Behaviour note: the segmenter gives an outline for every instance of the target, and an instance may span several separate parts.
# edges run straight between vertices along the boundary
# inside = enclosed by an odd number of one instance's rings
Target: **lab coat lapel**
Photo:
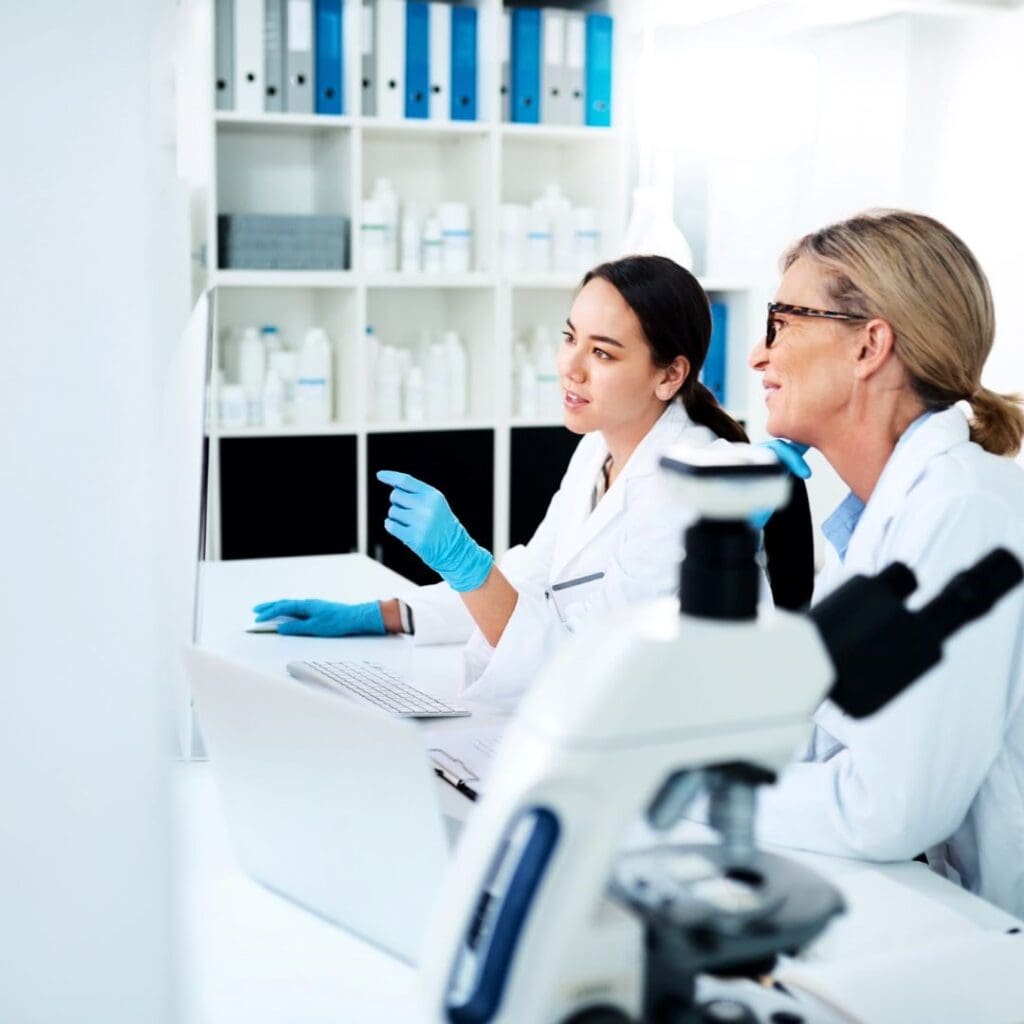
[[[931,415],[890,457],[851,538],[843,568],[846,576],[859,572],[874,573],[885,566],[877,563],[884,555],[883,540],[890,524],[905,499],[932,459],[957,445],[969,440],[969,426],[960,409],[952,408]]]
[[[562,570],[580,550],[579,539],[591,514],[591,504],[593,488],[599,471],[608,453],[603,441],[595,445],[592,456],[579,466],[567,492],[563,494],[564,508],[550,568],[550,581],[557,581]]]
[[[674,402],[666,410],[637,447],[620,474],[591,512],[592,488],[608,450],[600,445],[600,457],[589,467],[590,475],[581,479],[555,553],[551,569],[552,582],[560,579],[567,565],[594,540],[603,529],[623,512],[628,481],[637,476],[657,471],[658,459],[664,448],[680,437],[691,423],[680,405]]]

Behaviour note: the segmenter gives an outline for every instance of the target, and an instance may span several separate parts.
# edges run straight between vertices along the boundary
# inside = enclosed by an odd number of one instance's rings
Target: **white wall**
[[[87,4],[5,3],[0,12],[0,89],[4,141],[0,175],[0,234],[5,244],[0,286],[0,620],[3,624],[0,732],[0,1021],[155,1022],[176,1019],[167,783],[160,742],[161,676],[156,654],[153,579],[154,410],[161,341],[166,335],[167,292],[158,283],[168,255],[156,205],[165,169],[153,120],[154,59],[169,42],[156,34],[169,1],[97,0]]]
[[[990,279],[997,315],[996,342],[984,375],[986,385],[997,390],[1024,392],[1024,125],[1019,106],[1024,92],[1024,9],[981,19],[961,20],[935,19],[922,23],[915,34],[912,56],[912,89],[907,127],[915,133],[914,161],[906,169],[920,207],[952,226],[974,251]]]
[[[960,14],[897,15],[859,23],[799,29],[780,4],[775,33],[770,9],[714,29],[662,32],[659,46],[682,68],[692,61],[694,47],[752,48],[772,54],[763,70],[748,66],[749,110],[727,103],[719,114],[729,128],[726,145],[701,131],[715,118],[699,112],[735,92],[734,79],[745,71],[725,58],[700,85],[679,89],[675,115],[666,130],[674,136],[678,158],[676,216],[708,261],[699,268],[713,275],[749,279],[755,290],[755,308],[771,297],[777,282],[777,258],[787,244],[805,232],[869,207],[894,206],[921,210],[943,220],[972,247],[989,277],[996,302],[998,336],[983,379],[996,390],[1024,392],[1024,120],[1016,110],[1024,93],[1024,10]],[[810,489],[814,517],[819,523],[846,491],[841,482],[819,458]],[[817,65],[795,86],[779,89],[777,78],[808,55]],[[763,426],[763,408],[752,385],[749,412],[754,434]]]

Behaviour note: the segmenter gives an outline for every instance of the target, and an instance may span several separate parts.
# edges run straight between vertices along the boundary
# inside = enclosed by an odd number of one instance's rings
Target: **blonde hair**
[[[938,221],[920,214],[894,210],[872,210],[804,236],[785,252],[782,262],[784,271],[802,256],[815,261],[827,271],[829,297],[839,311],[886,319],[894,328],[896,353],[910,376],[912,388],[929,410],[943,409],[963,400],[971,405],[971,439],[994,454],[1013,455],[1020,449],[1024,430],[1024,412],[1020,395],[1001,395],[982,386],[979,378],[994,341],[995,319],[989,284],[977,261],[963,241]]]

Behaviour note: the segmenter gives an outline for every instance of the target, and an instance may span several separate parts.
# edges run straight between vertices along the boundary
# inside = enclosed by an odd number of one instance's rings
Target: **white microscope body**
[[[629,828],[654,797],[667,776],[682,768],[745,760],[776,770],[789,760],[808,733],[808,715],[828,688],[832,665],[811,623],[797,615],[772,612],[746,628],[759,634],[755,645],[734,624],[681,618],[674,599],[636,609],[575,640],[555,659],[513,723],[492,769],[493,785],[467,825],[440,901],[442,912],[423,959],[435,1019],[442,1021],[451,983],[464,992],[480,959],[464,948],[453,967],[452,951],[464,946],[464,931],[477,909],[478,895],[509,880],[489,878],[496,853],[520,821],[520,845],[529,833],[532,808],[549,808],[556,814],[558,834],[531,913],[525,919],[504,986],[517,997],[503,1000],[492,1021],[506,1023],[562,1021],[575,1009],[596,1001],[624,1005],[638,1014],[642,929],[639,921],[605,899],[614,861]],[[787,666],[788,682],[782,693],[766,670],[766,665]]]
[[[829,694],[854,714],[869,714],[941,657],[941,643],[924,642],[919,657],[904,658],[898,687],[864,698],[860,683],[866,668],[858,656],[866,647],[877,660],[879,623],[898,619],[899,644],[914,625],[901,603],[915,582],[905,567],[869,593],[856,590],[853,608],[872,607],[863,624],[841,598],[817,618],[757,606],[760,573],[754,562],[756,539],[745,518],[757,508],[776,508],[786,500],[789,482],[770,452],[741,448],[733,466],[695,452],[668,453],[662,464],[682,475],[672,478],[701,517],[688,532],[679,596],[604,616],[567,643],[526,696],[492,764],[489,790],[468,821],[438,903],[439,910],[422,956],[425,1020],[455,1024],[549,1024],[645,1019],[643,966],[652,941],[641,917],[609,898],[609,887],[627,835],[644,813],[670,826],[692,800],[699,769],[735,765],[768,775],[783,766],[807,739],[810,712]],[[725,942],[754,890],[732,882],[729,871],[700,878],[702,857],[680,858],[670,872],[696,872],[700,900],[724,921]],[[813,891],[813,887],[786,895],[769,885],[778,922]],[[752,841],[753,785],[740,787],[751,799],[731,852],[744,862],[743,834]],[[832,890],[812,914],[815,932],[843,906]],[[969,617],[943,614],[940,626],[947,634]],[[841,666],[848,663],[857,678],[844,685]],[[782,889],[793,880],[785,869],[779,875]],[[883,575],[858,584],[869,588]]]
[[[759,618],[741,622],[680,616],[678,600],[667,599],[607,615],[567,643],[526,697],[501,746],[489,777],[494,781],[463,834],[439,904],[441,909],[422,961],[432,1020],[485,1020],[510,1024],[561,1021],[578,1007],[604,1001],[638,1010],[642,932],[641,923],[605,898],[613,863],[628,831],[670,774],[680,769],[734,761],[752,762],[773,771],[787,762],[808,734],[809,713],[827,691],[834,671],[815,627],[805,617],[766,609]],[[551,844],[541,878],[501,971],[494,947],[496,914],[525,843]],[[701,508],[728,517],[783,503],[789,484],[769,455],[770,474],[739,482],[701,481]],[[460,1013],[446,1008],[467,998],[483,983],[485,1006]],[[466,944],[467,923],[479,917],[475,951]],[[537,820],[538,809],[553,815]]]

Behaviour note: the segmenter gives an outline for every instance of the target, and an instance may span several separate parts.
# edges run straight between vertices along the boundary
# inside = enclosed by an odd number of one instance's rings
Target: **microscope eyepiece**
[[[756,618],[761,572],[755,560],[759,536],[750,524],[751,517],[764,510],[780,508],[789,499],[790,481],[787,472],[772,452],[759,446],[743,445],[695,447],[683,444],[671,447],[659,462],[682,505],[696,512],[696,521],[686,532],[680,583],[680,609],[683,614],[701,618],[738,621]]]
[[[907,597],[917,589],[917,581],[915,575],[904,563],[894,562],[884,569],[877,577],[879,583],[883,585],[893,596],[901,600]]]
[[[1024,569],[1016,557],[1005,548],[997,548],[970,568],[954,577],[938,595],[918,613],[930,622],[933,629],[943,637],[950,635],[963,625],[983,615],[1006,593],[1024,579]]]
[[[1000,547],[952,579],[935,598],[916,613],[907,609],[902,601],[917,588],[914,573],[902,563],[893,563],[875,577],[859,575],[850,579],[809,612],[821,636],[835,668],[835,681],[829,696],[843,711],[857,718],[873,714],[941,660],[943,643],[961,627],[985,614],[1004,595],[1024,579],[1024,569],[1014,554]]]

